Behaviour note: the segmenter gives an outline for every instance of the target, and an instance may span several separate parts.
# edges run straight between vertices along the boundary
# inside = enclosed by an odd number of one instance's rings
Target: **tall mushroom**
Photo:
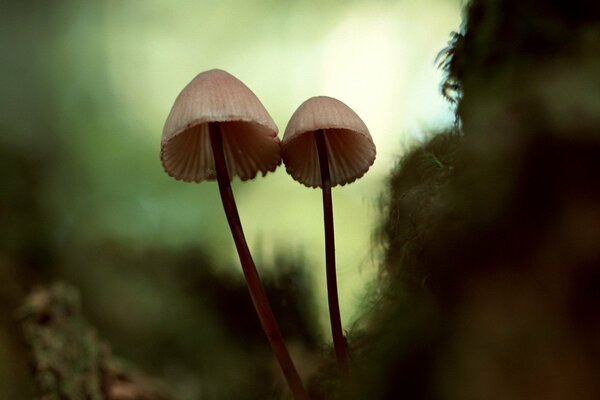
[[[182,91],[176,99],[164,126],[161,143],[160,158],[165,171],[174,178],[188,182],[198,182],[206,180],[217,180],[223,205],[250,294],[259,319],[295,399],[308,399],[304,387],[283,340],[246,242],[230,183],[231,178],[238,176],[242,181],[254,178],[259,171],[264,175],[270,171],[274,171],[281,162],[280,151],[280,142],[277,136],[278,129],[269,114],[253,92],[239,80],[225,71],[215,69],[198,74]]]
[[[376,155],[376,149],[366,125],[355,112],[339,100],[324,96],[309,98],[293,114],[286,128],[282,144],[282,157],[287,171],[294,179],[308,187],[322,187],[325,234],[327,291],[331,327],[336,359],[342,374],[346,375],[348,371],[348,357],[341,324],[336,278],[334,232],[331,187],[348,184],[363,176],[373,163]]]

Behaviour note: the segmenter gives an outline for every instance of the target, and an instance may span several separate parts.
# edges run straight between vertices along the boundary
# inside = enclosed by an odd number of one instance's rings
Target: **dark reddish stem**
[[[223,205],[227,219],[239,257],[250,295],[262,327],[267,337],[295,399],[300,400],[309,400],[303,384],[286,347],[281,333],[269,303],[251,255],[243,232],[241,223],[231,187],[229,175],[225,161],[220,127],[219,123],[209,123],[209,134],[215,162],[216,175]]]
[[[326,268],[327,290],[330,320],[331,325],[334,348],[338,365],[343,377],[346,377],[348,373],[348,358],[345,340],[342,329],[337,288],[335,257],[335,249],[332,198],[331,191],[331,183],[325,137],[322,130],[315,131],[315,138],[319,161],[321,176],[323,199],[324,220],[325,234],[326,260]]]

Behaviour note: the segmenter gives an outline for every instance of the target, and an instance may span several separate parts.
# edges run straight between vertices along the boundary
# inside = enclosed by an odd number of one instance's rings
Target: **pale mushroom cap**
[[[280,142],[277,136],[278,129],[268,112],[253,92],[239,80],[225,71],[215,69],[198,74],[182,91],[176,99],[163,128],[160,158],[165,171],[174,178],[188,182],[197,182],[216,179],[215,167],[208,127],[208,122],[220,122],[224,152],[230,179],[237,175],[242,181],[254,178],[259,171],[264,175],[270,171],[274,171],[281,162],[280,151]]]
[[[342,102],[334,98],[323,96],[307,99],[293,114],[286,128],[282,142],[282,157],[288,173],[296,180],[309,187],[322,187],[319,162],[314,134],[317,130],[322,130],[324,134],[328,157],[331,182],[331,186],[342,185],[350,183],[363,176],[374,162],[376,155],[376,148],[366,125],[352,109]]]

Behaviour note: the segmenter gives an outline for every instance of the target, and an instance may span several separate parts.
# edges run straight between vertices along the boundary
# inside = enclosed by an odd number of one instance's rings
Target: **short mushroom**
[[[352,182],[364,175],[373,163],[376,155],[376,149],[367,127],[357,114],[343,102],[330,97],[320,96],[307,99],[293,114],[286,128],[282,144],[282,157],[287,171],[294,179],[308,187],[322,187],[325,233],[327,290],[332,335],[337,362],[342,374],[346,375],[348,371],[348,356],[341,324],[336,278],[334,232],[331,188],[337,185],[344,185]]]
[[[280,142],[277,136],[278,129],[271,117],[253,92],[239,80],[225,71],[215,69],[198,74],[182,91],[176,99],[164,126],[161,143],[160,158],[165,171],[174,178],[188,182],[200,182],[206,180],[217,180],[224,209],[254,306],[260,321],[295,399],[308,399],[300,378],[287,349],[275,318],[273,314],[246,242],[230,183],[231,178],[237,176],[242,180],[253,179],[259,171],[264,175],[276,169],[281,162]]]

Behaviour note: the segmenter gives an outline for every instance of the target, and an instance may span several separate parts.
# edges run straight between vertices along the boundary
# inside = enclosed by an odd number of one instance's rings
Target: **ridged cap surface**
[[[227,166],[230,177],[238,176],[242,180],[253,179],[260,170],[263,175],[270,171],[274,171],[281,162],[280,151],[280,142],[277,136],[278,129],[268,112],[253,92],[239,80],[225,71],[214,69],[199,74],[184,88],[175,101],[165,123],[162,134],[160,158],[165,171],[174,178],[188,182],[197,182],[216,179],[216,174],[208,127],[208,122],[219,122],[222,135],[223,147]]]
[[[376,155],[376,148],[368,129],[362,120],[352,109],[342,102],[334,98],[323,96],[307,99],[293,114],[286,128],[282,142],[282,157],[288,173],[296,180],[309,187],[322,187],[319,162],[314,134],[318,130],[322,130],[324,134],[328,157],[331,182],[331,186],[342,185],[350,183],[363,176],[374,162]]]

